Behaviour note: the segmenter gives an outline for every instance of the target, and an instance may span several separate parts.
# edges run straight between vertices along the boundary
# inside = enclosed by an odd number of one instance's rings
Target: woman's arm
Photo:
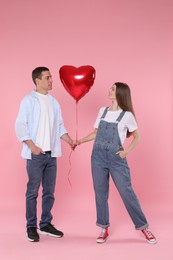
[[[133,149],[134,149],[139,142],[140,136],[139,138],[139,134],[137,130],[136,130],[132,132],[132,139],[133,137],[132,141],[126,149],[122,151],[119,151],[115,154],[119,154],[119,155],[122,159],[125,158],[128,153]]]
[[[79,145],[85,142],[87,142],[91,141],[95,139],[97,133],[97,129],[96,129],[88,135],[81,139],[77,141],[78,146]]]

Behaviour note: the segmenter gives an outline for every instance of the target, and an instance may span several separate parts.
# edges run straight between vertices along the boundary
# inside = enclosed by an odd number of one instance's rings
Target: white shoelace
[[[152,238],[154,238],[153,235],[150,230],[146,229],[144,229],[144,231],[147,236],[147,237]]]

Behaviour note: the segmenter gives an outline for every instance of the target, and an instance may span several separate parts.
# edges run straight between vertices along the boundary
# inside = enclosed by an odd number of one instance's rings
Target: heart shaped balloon
[[[65,65],[61,67],[59,71],[61,81],[64,87],[69,93],[76,101],[77,102],[89,91],[94,82],[95,78],[95,69],[91,66],[87,65],[85,66],[81,66],[77,68],[73,66],[69,65]]]

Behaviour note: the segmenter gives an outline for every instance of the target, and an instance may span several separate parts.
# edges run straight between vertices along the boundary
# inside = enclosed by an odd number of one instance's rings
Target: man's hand
[[[44,154],[46,153],[39,147],[35,145],[31,148],[31,153],[35,155]]]
[[[77,145],[77,143],[74,139],[70,145],[72,150],[76,150],[75,149]]]
[[[31,149],[31,153],[35,155],[41,154],[39,153],[45,154],[45,152],[39,147],[34,144],[32,140],[28,140],[24,141],[29,147]]]

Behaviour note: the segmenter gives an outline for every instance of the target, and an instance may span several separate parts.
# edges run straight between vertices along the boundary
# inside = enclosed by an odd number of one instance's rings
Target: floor
[[[67,201],[61,202],[54,212],[54,223],[56,227],[64,232],[64,238],[54,238],[46,236],[41,236],[40,241],[36,243],[30,242],[27,241],[25,232],[24,203],[20,201],[14,201],[8,209],[7,205],[5,210],[1,211],[1,218],[0,255],[0,259],[5,260],[27,260],[40,259],[44,260],[51,259],[51,260],[58,259],[64,260],[71,259],[93,260],[106,258],[110,260],[132,260],[173,260],[173,252],[172,248],[173,244],[173,226],[172,215],[169,209],[153,209],[152,216],[149,215],[152,231],[156,236],[158,240],[158,244],[151,245],[146,242],[141,232],[134,229],[129,218],[122,207],[115,218],[115,213],[113,209],[111,210],[112,220],[112,224],[110,228],[110,236],[105,244],[97,244],[95,240],[99,232],[99,228],[95,226],[95,211],[92,202],[90,206],[87,202],[81,203],[67,203]]]

